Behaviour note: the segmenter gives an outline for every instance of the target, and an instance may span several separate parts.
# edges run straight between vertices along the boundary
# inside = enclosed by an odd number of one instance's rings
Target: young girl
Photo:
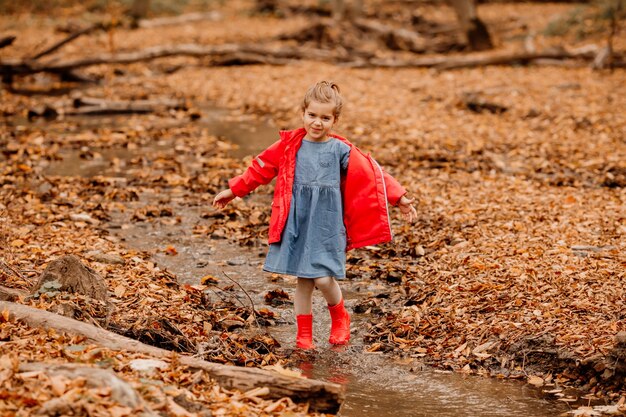
[[[346,344],[350,338],[350,321],[337,280],[345,279],[346,251],[354,248],[386,242],[392,239],[387,203],[399,207],[406,221],[413,222],[417,215],[411,199],[406,197],[406,190],[392,177],[383,171],[373,158],[365,154],[345,139],[330,132],[341,114],[343,103],[339,88],[334,82],[321,81],[307,90],[302,103],[303,128],[280,132],[280,139],[254,159],[251,166],[241,175],[229,180],[229,188],[215,195],[213,207],[223,208],[237,196],[242,197],[277,176],[269,228],[269,250],[263,269],[269,272],[297,276],[294,304],[297,326],[296,347],[304,349],[313,349],[312,312],[312,296],[315,286],[321,291],[328,305],[332,321],[329,342],[333,344]]]

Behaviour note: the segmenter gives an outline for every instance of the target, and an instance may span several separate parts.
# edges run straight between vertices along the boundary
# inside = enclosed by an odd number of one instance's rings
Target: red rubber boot
[[[297,328],[296,347],[302,349],[315,349],[315,346],[313,344],[313,318],[311,313],[307,315],[297,315]]]
[[[344,306],[344,301],[343,299],[336,305],[332,306],[328,306],[332,321],[329,342],[332,344],[340,345],[347,344],[350,338],[350,317],[348,312]]]

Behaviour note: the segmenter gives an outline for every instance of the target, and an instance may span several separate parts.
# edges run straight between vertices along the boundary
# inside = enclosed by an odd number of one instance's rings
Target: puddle
[[[147,145],[130,149],[117,147],[102,149],[85,146],[81,149],[63,149],[58,153],[62,160],[49,162],[44,170],[44,174],[49,175],[93,177],[98,175],[120,177],[130,177],[133,173],[126,170],[130,161],[150,153],[170,150],[171,144],[164,140],[153,141]],[[242,122],[238,120],[234,120],[227,110],[208,107],[202,109],[202,117],[195,121],[181,121],[168,119],[164,120],[156,119],[151,127],[171,127],[192,124],[206,130],[208,134],[225,139],[238,146],[227,153],[230,157],[239,158],[256,154],[278,140],[278,129],[260,121],[250,121]],[[67,117],[64,122],[74,125],[80,125],[82,129],[113,128],[121,124],[130,126],[129,119],[146,120],[136,115],[104,115],[85,117]],[[27,125],[41,125],[45,121],[37,120],[32,123],[23,118],[16,124]],[[52,127],[46,131],[53,134],[66,134],[65,128],[58,128]]]
[[[366,316],[353,314],[353,338],[350,346],[337,349],[330,348],[327,339],[330,325],[327,308],[317,292],[313,305],[315,321],[314,336],[318,349],[316,353],[303,356],[296,361],[305,376],[346,385],[347,397],[340,415],[348,417],[483,416],[555,416],[567,410],[564,405],[541,398],[540,393],[527,384],[427,370],[411,369],[411,365],[396,362],[380,354],[367,353],[360,341]],[[221,280],[220,286],[229,285],[227,275],[243,286],[257,308],[264,307],[263,296],[268,291],[281,288],[288,292],[292,300],[296,282],[288,277],[275,282],[261,268],[267,247],[243,248],[225,241],[192,234],[195,225],[210,221],[199,216],[208,207],[190,206],[186,191],[174,191],[168,195],[169,205],[181,222],[176,224],[167,221],[148,223],[131,223],[130,217],[136,208],[158,201],[160,195],[144,193],[139,201],[129,203],[126,210],[112,213],[108,229],[129,248],[149,251],[158,265],[176,274],[182,283],[197,284],[204,275],[211,274]],[[202,121],[214,134],[236,142],[241,146],[232,156],[239,157],[255,153],[272,143],[277,136],[277,129],[266,126],[225,121],[226,117],[217,112]],[[109,161],[116,160],[119,167],[147,149],[143,148],[135,150],[104,150],[98,161],[75,160],[70,157],[50,165],[46,171],[51,174],[88,176],[117,174]],[[269,307],[276,312],[280,322],[289,323],[266,328],[287,350],[294,345],[295,322],[291,306]],[[344,281],[342,285],[348,309],[367,291],[368,282]],[[164,249],[170,245],[175,247],[178,254],[173,256],[166,255]],[[255,195],[251,198],[266,199],[269,208],[269,196]],[[243,303],[249,303],[248,296],[242,293],[240,297]],[[365,291],[356,292],[357,285]]]
[[[209,133],[215,136],[226,139],[230,142],[236,144],[239,148],[230,152],[229,155],[235,158],[242,158],[246,156],[256,154],[269,146],[279,139],[279,129],[262,122],[253,122],[249,121],[245,122],[229,120],[228,114],[225,110],[212,108],[208,108],[203,111],[203,117],[198,121],[200,125],[208,129]]]

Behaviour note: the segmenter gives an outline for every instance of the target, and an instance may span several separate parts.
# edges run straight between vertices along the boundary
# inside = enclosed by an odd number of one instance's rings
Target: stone
[[[71,220],[75,222],[83,222],[88,223],[94,225],[96,225],[100,223],[97,219],[92,218],[89,214],[85,213],[73,213],[69,215],[70,219]]]
[[[31,294],[35,294],[44,286],[49,282],[57,282],[61,284],[59,291],[64,291],[72,293],[79,293],[96,299],[102,301],[107,301],[108,299],[106,282],[95,271],[81,263],[80,259],[73,255],[66,255],[49,263],[36,284],[31,290]]]
[[[161,360],[151,359],[137,359],[130,362],[129,365],[134,371],[146,374],[153,374],[159,371],[165,370],[169,367],[168,363]]]
[[[100,251],[91,251],[86,254],[88,258],[100,263],[124,265],[126,262],[124,258],[120,255],[116,253],[103,253]]]

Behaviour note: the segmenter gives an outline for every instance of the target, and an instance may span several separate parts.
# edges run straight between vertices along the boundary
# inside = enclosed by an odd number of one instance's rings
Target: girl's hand
[[[235,196],[231,190],[230,188],[223,191],[222,191],[216,195],[213,201],[213,207],[220,209],[222,209],[231,201],[235,198]]]
[[[415,208],[412,204],[415,199],[407,198],[406,196],[402,196],[398,204],[400,210],[405,221],[412,223],[417,219],[417,213]]]

